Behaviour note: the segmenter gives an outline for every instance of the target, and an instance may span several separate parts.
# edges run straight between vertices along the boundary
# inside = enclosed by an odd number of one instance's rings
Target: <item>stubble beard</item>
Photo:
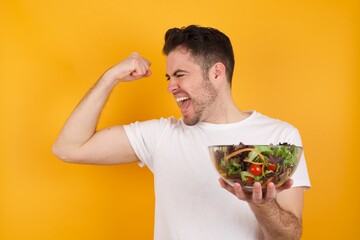
[[[195,91],[193,92],[200,92],[201,94],[195,99],[191,99],[195,112],[194,111],[194,116],[188,118],[184,117],[184,123],[189,126],[191,126],[195,125],[201,121],[205,111],[207,111],[207,114],[210,114],[211,110],[209,106],[214,102],[217,96],[217,93],[215,89],[211,83],[208,77],[206,77],[200,87]]]

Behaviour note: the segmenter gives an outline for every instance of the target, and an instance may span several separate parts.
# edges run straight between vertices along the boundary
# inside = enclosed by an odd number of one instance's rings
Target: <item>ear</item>
[[[209,76],[213,83],[214,84],[218,84],[223,82],[226,81],[226,69],[224,64],[220,62],[216,62],[210,70],[210,76]]]

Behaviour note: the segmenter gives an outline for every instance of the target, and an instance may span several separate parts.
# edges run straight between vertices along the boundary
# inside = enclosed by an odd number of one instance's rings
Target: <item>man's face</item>
[[[206,121],[211,115],[211,104],[215,101],[217,94],[207,75],[204,79],[202,68],[195,62],[195,59],[191,56],[191,52],[183,48],[179,47],[169,53],[167,59],[166,76],[169,81],[168,91],[173,94],[181,110],[185,124],[190,125],[194,125],[201,121]]]

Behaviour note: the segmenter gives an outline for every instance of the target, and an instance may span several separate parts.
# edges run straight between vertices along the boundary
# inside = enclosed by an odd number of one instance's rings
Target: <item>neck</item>
[[[205,122],[217,124],[221,124],[232,123],[237,122],[243,120],[249,116],[250,114],[246,112],[241,111],[236,105],[231,95],[228,94],[224,96],[226,97],[218,96],[217,99],[209,109],[211,109],[211,112],[206,114],[210,117],[203,120]]]

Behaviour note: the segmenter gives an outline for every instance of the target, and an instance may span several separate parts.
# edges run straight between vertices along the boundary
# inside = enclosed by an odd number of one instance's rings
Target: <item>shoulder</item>
[[[287,142],[301,146],[301,141],[300,134],[297,128],[290,123],[276,118],[271,117],[258,113],[257,112],[250,122],[248,127],[249,131],[252,131],[257,133],[261,136],[271,139],[271,143]]]
[[[283,120],[272,117],[267,116],[258,112],[253,112],[254,115],[252,119],[252,123],[255,124],[259,124],[265,126],[271,127],[282,128],[292,130],[296,130],[295,126],[294,126],[288,122],[287,122]]]
[[[158,131],[162,129],[173,128],[179,126],[181,126],[181,120],[177,120],[175,117],[171,116],[171,117],[162,118],[143,121],[138,121],[125,125],[124,126],[125,129],[134,129],[150,131]]]

